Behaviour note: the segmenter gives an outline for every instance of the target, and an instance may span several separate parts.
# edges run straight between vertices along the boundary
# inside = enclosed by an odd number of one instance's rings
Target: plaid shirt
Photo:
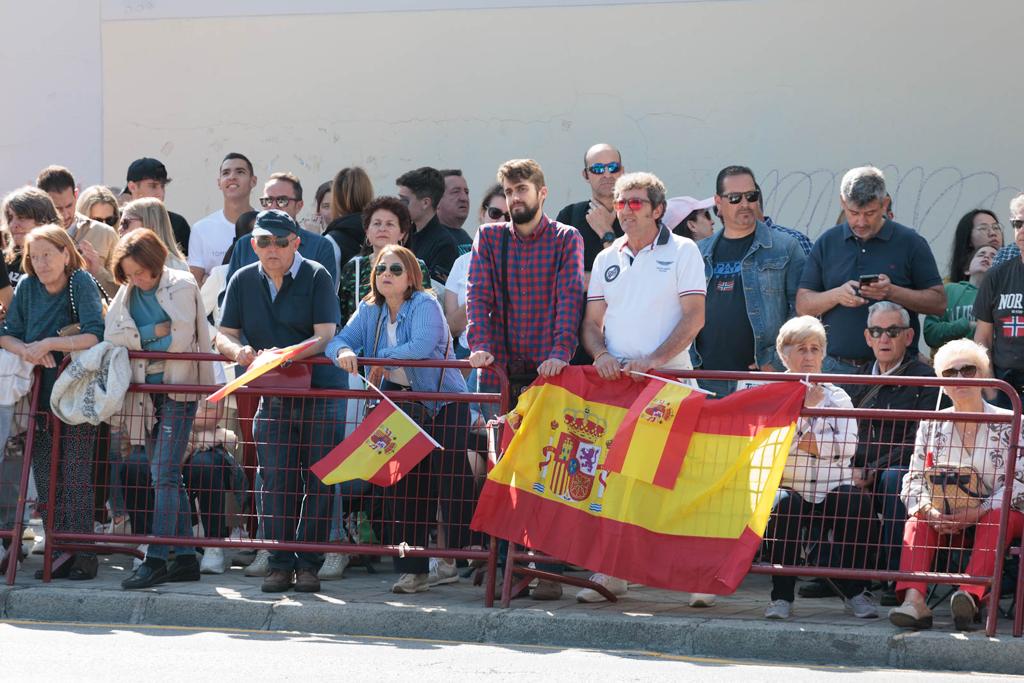
[[[469,269],[467,297],[468,339],[471,351],[481,350],[493,354],[498,364],[508,366],[510,358],[534,367],[551,357],[568,362],[576,349],[584,299],[583,280],[583,242],[580,233],[570,226],[561,225],[542,214],[540,225],[526,239],[518,235],[511,223],[481,225],[475,240]],[[502,234],[508,234],[507,284],[502,282]],[[509,330],[505,329],[506,290],[509,307],[507,317]]]
[[[791,228],[775,224],[770,217],[765,216],[763,221],[768,227],[772,229],[788,235],[796,239],[804,253],[805,256],[809,255],[812,249],[813,245],[812,241],[803,233]]]
[[[992,262],[992,268],[1004,262],[1020,259],[1021,255],[1020,249],[1014,242],[999,249]]]

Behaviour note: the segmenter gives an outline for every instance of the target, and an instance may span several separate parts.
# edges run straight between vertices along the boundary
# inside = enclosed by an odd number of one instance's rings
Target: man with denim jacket
[[[725,229],[698,243],[704,261],[707,284],[705,323],[691,350],[693,365],[705,370],[742,371],[750,370],[781,371],[785,369],[775,350],[776,337],[782,324],[795,314],[795,297],[806,257],[798,241],[786,234],[773,230],[758,218],[760,194],[752,170],[743,166],[727,166],[717,176],[715,204]],[[721,397],[735,390],[736,382],[701,380],[700,385]]]

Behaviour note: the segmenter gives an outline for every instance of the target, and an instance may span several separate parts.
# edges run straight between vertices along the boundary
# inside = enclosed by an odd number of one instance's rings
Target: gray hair
[[[869,326],[874,315],[890,312],[896,312],[900,313],[903,326],[908,327],[912,324],[909,312],[905,308],[900,305],[890,301],[879,301],[868,308],[867,322]]]
[[[1024,214],[1024,193],[1022,193],[1013,198],[1010,202],[1009,207],[1009,211],[1014,218],[1023,214]]]
[[[654,174],[647,172],[635,172],[622,175],[616,182],[613,193],[617,200],[624,191],[635,189],[645,189],[653,210],[666,205],[666,189],[664,183]]]
[[[873,165],[850,169],[844,176],[841,183],[840,194],[843,201],[857,207],[863,207],[875,201],[883,201],[887,195],[884,173]]]
[[[827,335],[823,325],[818,318],[807,315],[792,318],[784,323],[779,331],[776,342],[776,350],[784,362],[789,348],[797,344],[810,340],[815,340],[821,343],[823,352],[827,352]]]

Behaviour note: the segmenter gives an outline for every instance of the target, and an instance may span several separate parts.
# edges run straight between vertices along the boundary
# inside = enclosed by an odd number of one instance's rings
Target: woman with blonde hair
[[[189,271],[182,249],[177,243],[174,234],[170,216],[161,200],[149,197],[131,201],[124,205],[117,233],[122,236],[135,229],[143,227],[150,229],[157,235],[168,251],[166,263],[167,267],[177,270]]]
[[[94,278],[85,270],[86,262],[61,224],[48,224],[32,229],[25,238],[23,260],[24,276],[19,283],[0,335],[0,347],[35,365],[42,366],[39,411],[35,417],[32,459],[35,481],[40,501],[49,500],[51,457],[55,416],[48,410],[52,391],[64,353],[89,349],[103,337],[104,325],[100,289]],[[61,424],[60,471],[57,475],[56,518],[53,527],[61,531],[90,534],[93,529],[93,495],[92,464],[97,433],[96,426],[85,423],[75,425]],[[83,580],[95,578],[98,566],[96,554],[82,552],[53,571],[52,577]],[[44,510],[44,518],[53,511]]]
[[[76,208],[77,212],[95,221],[103,223],[111,227],[116,227],[120,219],[120,208],[116,197],[106,186],[95,185],[87,188],[81,192],[78,198]]]

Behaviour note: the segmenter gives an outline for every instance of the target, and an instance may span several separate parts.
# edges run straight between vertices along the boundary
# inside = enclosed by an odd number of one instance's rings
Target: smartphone
[[[872,285],[877,283],[880,278],[880,274],[870,274],[868,275],[861,275],[859,278],[859,282],[860,286]]]

